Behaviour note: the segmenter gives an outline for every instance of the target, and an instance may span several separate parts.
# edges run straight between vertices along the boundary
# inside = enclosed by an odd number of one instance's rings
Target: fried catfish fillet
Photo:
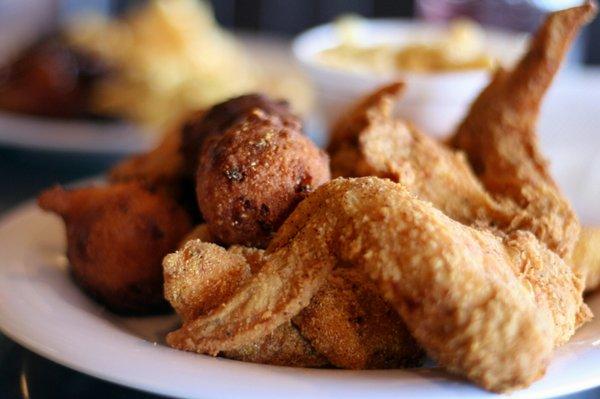
[[[334,366],[347,369],[375,369],[413,367],[420,365],[423,358],[423,351],[410,335],[404,323],[396,311],[381,297],[376,286],[361,270],[354,268],[339,267],[331,273],[324,285],[313,297],[309,305],[296,316],[292,320],[302,334],[318,352],[322,353]]]
[[[590,315],[582,299],[583,284],[564,261],[527,232],[518,232],[503,238],[459,223],[447,217],[429,203],[416,198],[401,186],[388,180],[370,177],[358,179],[336,179],[322,186],[300,204],[280,229],[265,253],[263,267],[222,306],[167,335],[168,344],[178,348],[213,353],[230,349],[269,334],[303,309],[322,286],[337,263],[349,264],[366,271],[402,317],[412,335],[433,358],[450,370],[462,374],[491,391],[504,391],[527,385],[543,375],[554,347],[566,341]]]
[[[600,228],[583,227],[578,241],[572,256],[571,261],[576,272],[580,273],[585,282],[585,291],[590,292],[596,290],[600,284]]]
[[[533,38],[528,51],[512,71],[498,71],[489,85],[473,103],[468,114],[450,140],[451,145],[465,152],[474,170],[487,190],[496,198],[510,200],[526,211],[513,221],[513,228],[530,230],[553,250],[565,258],[569,257],[577,241],[580,227],[576,216],[569,203],[562,195],[549,173],[547,162],[540,153],[536,133],[536,125],[543,97],[557,72],[568,48],[582,26],[595,16],[597,9],[595,2],[589,1],[584,5],[550,14]]]
[[[254,270],[261,270],[263,250],[235,246],[227,250],[214,244],[192,239],[184,244],[180,250],[166,256],[163,262],[165,283],[164,287],[165,297],[181,317],[185,325],[217,308],[228,300],[244,284],[249,280]],[[307,340],[303,338],[295,327],[288,321],[275,329],[270,333],[231,349],[219,352],[224,357],[257,363],[303,367],[323,367],[329,362],[313,348]]]
[[[121,313],[145,313],[168,308],[163,296],[162,260],[165,255],[174,250],[181,239],[191,228],[190,217],[179,205],[169,198],[150,192],[135,182],[101,187],[93,187],[68,190],[58,186],[45,191],[38,197],[38,204],[43,209],[58,214],[65,221],[67,236],[67,254],[74,278],[86,291],[112,310]]]

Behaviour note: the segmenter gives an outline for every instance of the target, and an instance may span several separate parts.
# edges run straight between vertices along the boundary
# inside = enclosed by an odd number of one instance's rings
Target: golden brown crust
[[[196,239],[189,241],[177,252],[168,255],[163,259],[164,281],[164,293],[165,297],[180,316],[184,323],[206,313],[224,303],[244,283],[251,277],[251,270],[245,258],[241,255],[229,253],[224,249],[214,244],[203,242]]]
[[[248,114],[243,121],[220,136],[213,136],[205,141],[202,151],[196,179],[196,187],[198,203],[212,235],[220,242],[228,245],[235,244],[257,247],[265,247],[272,235],[301,199],[320,185],[329,180],[330,176],[327,156],[314,145],[306,136],[285,126],[278,117],[272,117],[257,109]]]
[[[163,262],[165,278],[165,297],[181,317],[184,323],[192,323],[195,318],[205,315],[225,302],[235,293],[238,288],[249,280],[252,274],[260,270],[264,261],[264,250],[235,246],[226,251],[215,244],[192,240],[186,243],[182,249],[165,257]],[[298,332],[288,321],[271,332],[239,347],[220,352],[220,355],[233,359],[258,363],[304,367],[319,367],[327,365],[328,361],[313,348]],[[188,346],[189,351],[203,351]]]
[[[213,353],[253,341],[273,331],[302,309],[322,285],[336,263],[350,264],[365,269],[401,315],[413,336],[440,364],[471,379],[489,390],[503,391],[528,385],[543,374],[555,345],[565,341],[589,315],[582,299],[582,284],[565,263],[528,233],[503,238],[455,222],[427,203],[415,198],[398,184],[376,178],[338,179],[324,185],[303,201],[283,225],[265,253],[265,262],[260,272],[218,309],[168,336],[168,342],[175,347]]]
[[[142,313],[166,308],[166,304],[163,297],[162,258],[176,247],[180,239],[190,228],[190,220],[185,211],[169,198],[149,192],[139,185],[130,183],[103,187],[96,187],[68,190],[58,187],[47,190],[40,195],[38,201],[40,207],[45,210],[55,212],[63,218],[67,232],[67,253],[74,277],[83,288],[112,310],[124,313]]]
[[[314,349],[310,344],[289,321],[275,329],[272,333],[260,338],[254,342],[236,349],[225,351],[221,354],[225,357],[242,361],[292,367],[324,367],[329,365],[328,360]]]
[[[359,269],[339,267],[333,271],[324,285],[313,297],[309,305],[293,318],[293,323],[299,328],[300,332],[318,352],[322,353],[334,366],[349,369],[376,369],[414,367],[420,365],[423,358],[423,351],[410,335],[398,313],[381,297],[375,284]]]
[[[192,177],[197,168],[199,154],[205,139],[211,136],[222,134],[236,124],[254,109],[259,109],[269,115],[279,118],[286,126],[298,131],[302,128],[299,118],[290,111],[288,103],[284,101],[275,101],[262,94],[248,94],[233,98],[215,105],[206,112],[199,112],[191,116],[182,127],[182,138],[179,150],[185,162],[185,168]]]
[[[336,149],[332,154],[332,175],[342,175],[347,177],[376,176],[393,180],[402,184],[412,193],[420,198],[431,202],[450,217],[463,223],[471,224],[475,223],[491,225],[509,225],[518,209],[501,205],[492,199],[479,182],[462,154],[453,151],[417,130],[414,126],[392,116],[392,109],[394,102],[402,91],[402,85],[394,83],[377,90],[348,114],[361,121],[359,129],[340,131],[335,135],[330,147]]]
[[[581,6],[551,14],[533,38],[528,52],[511,72],[499,71],[488,86],[474,102],[467,116],[450,141],[453,146],[466,152],[473,167],[487,190],[497,198],[510,200],[524,210],[523,214],[513,220],[512,229],[529,229],[542,241],[566,259],[570,257],[579,233],[579,222],[569,203],[561,194],[549,173],[547,163],[539,151],[535,129],[542,99],[554,77],[570,44],[582,26],[597,13],[594,1]]]

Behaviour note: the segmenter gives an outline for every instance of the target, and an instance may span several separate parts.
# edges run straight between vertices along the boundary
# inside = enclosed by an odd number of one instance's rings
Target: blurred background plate
[[[131,123],[103,120],[73,120],[39,117],[0,111],[0,145],[36,151],[46,151],[62,153],[108,155],[115,156],[143,152],[152,148],[160,137],[159,132],[142,131],[142,128]],[[298,69],[289,47],[289,41],[284,38],[266,34],[239,33],[235,36],[240,42],[247,53],[252,54],[264,70],[275,78],[294,71],[298,74]]]
[[[364,371],[308,369],[259,365],[200,355],[174,350],[164,345],[164,335],[178,323],[175,316],[131,318],[114,316],[89,299],[71,280],[64,254],[64,226],[57,217],[44,213],[31,202],[10,213],[0,220],[0,252],[3,256],[0,271],[0,327],[6,335],[33,351],[63,365],[111,382],[162,395],[205,399],[242,397],[247,399],[306,398],[385,398],[400,397],[455,398],[484,398],[494,396],[464,380],[450,375],[436,368],[397,370],[370,370]],[[600,385],[600,319],[596,318],[579,330],[569,342],[557,350],[545,377],[527,389],[511,393],[511,398],[548,398],[573,393]],[[564,179],[590,183],[592,177],[598,181],[599,169],[593,175],[573,173],[586,168],[573,167],[570,174],[558,174]],[[578,213],[599,216],[598,207],[587,209],[577,206],[591,201],[575,203]],[[593,311],[600,313],[600,298],[599,294],[587,299]],[[20,381],[22,392],[29,392],[29,374],[22,374]],[[574,199],[583,194],[566,190],[569,196]],[[555,165],[560,170],[563,166],[560,162]],[[578,158],[571,156],[569,163]]]

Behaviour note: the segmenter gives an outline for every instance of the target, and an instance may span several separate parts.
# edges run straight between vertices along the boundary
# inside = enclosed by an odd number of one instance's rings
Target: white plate
[[[480,398],[492,395],[467,382],[436,369],[369,371],[315,370],[257,365],[182,352],[168,348],[163,342],[163,336],[177,324],[176,317],[125,318],[112,315],[93,302],[76,287],[69,276],[64,251],[64,229],[61,220],[37,209],[33,203],[28,203],[8,214],[0,220],[0,327],[9,337],[43,356],[72,368],[106,380],[156,393],[182,397],[215,398],[241,397],[248,398],[328,398],[332,397],[357,398],[427,397],[432,398]],[[600,385],[600,320],[596,319],[579,330],[569,343],[558,349],[546,376],[528,389],[513,393],[510,398],[545,398],[571,393]],[[586,192],[585,178],[589,184],[600,176],[600,169],[593,176],[584,168],[577,167],[580,157],[563,155],[561,162],[553,169],[573,171],[571,175],[558,173],[560,180],[580,180],[578,192],[567,192],[572,197],[577,198]],[[600,314],[600,294],[589,299],[593,312]],[[599,209],[580,209],[581,213],[598,217]],[[574,206],[589,204],[593,201],[577,201]],[[583,172],[587,177],[576,175]]]
[[[153,135],[145,134],[136,126],[119,122],[83,120],[64,120],[22,115],[0,111],[0,144],[31,150],[56,151],[63,152],[93,154],[127,154],[145,151],[151,148],[155,139]]]

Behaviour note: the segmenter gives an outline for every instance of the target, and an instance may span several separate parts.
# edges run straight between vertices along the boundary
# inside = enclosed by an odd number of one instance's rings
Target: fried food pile
[[[553,180],[538,147],[535,125],[542,99],[577,31],[597,12],[594,2],[586,5],[551,14],[532,41],[530,50],[513,71],[498,71],[487,88],[478,97],[455,134],[443,143],[428,137],[409,122],[393,116],[393,104],[403,91],[403,83],[391,83],[360,100],[333,128],[327,156],[303,134],[301,121],[282,103],[257,94],[241,96],[190,115],[154,151],[123,162],[111,171],[108,186],[67,190],[55,188],[40,195],[39,205],[62,216],[67,226],[67,250],[74,276],[83,288],[114,310],[152,310],[162,305],[162,293],[183,324],[165,337],[172,348],[245,361],[285,366],[372,369],[420,366],[427,355],[448,371],[461,375],[488,390],[503,392],[525,387],[543,376],[556,348],[565,343],[592,315],[582,295],[600,285],[599,229],[580,226],[576,214]]]

